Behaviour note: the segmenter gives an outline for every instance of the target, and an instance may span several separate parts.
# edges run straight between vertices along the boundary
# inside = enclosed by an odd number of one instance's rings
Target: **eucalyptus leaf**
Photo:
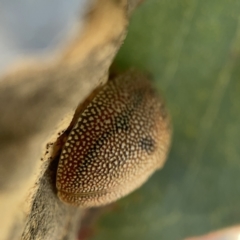
[[[133,15],[127,38],[116,59],[116,65],[123,69],[132,67],[151,73],[158,86],[165,97],[172,116],[174,132],[172,145],[168,160],[164,168],[156,173],[144,186],[127,197],[117,202],[111,210],[105,212],[94,226],[94,234],[90,239],[97,240],[113,239],[118,240],[146,240],[167,239],[174,240],[182,239],[240,223],[240,76],[240,0],[168,0],[146,0]]]

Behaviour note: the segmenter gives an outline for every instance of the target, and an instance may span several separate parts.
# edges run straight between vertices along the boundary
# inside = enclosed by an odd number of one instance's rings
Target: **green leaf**
[[[141,70],[150,72],[164,94],[171,113],[174,127],[174,133],[172,146],[168,161],[163,169],[159,171],[142,187],[127,197],[114,204],[112,210],[104,213],[95,225],[95,235],[90,239],[97,240],[113,239],[118,240],[146,240],[166,239],[177,240],[190,236],[202,234],[212,230],[240,223],[240,76],[240,0],[147,0],[135,13],[130,24],[128,36],[116,60],[116,64],[123,69],[134,67]]]

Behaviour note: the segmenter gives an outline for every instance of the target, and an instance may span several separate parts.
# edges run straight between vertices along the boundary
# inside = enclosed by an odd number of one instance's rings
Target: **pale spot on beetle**
[[[79,139],[78,135],[75,134],[74,137],[75,140],[78,140]]]

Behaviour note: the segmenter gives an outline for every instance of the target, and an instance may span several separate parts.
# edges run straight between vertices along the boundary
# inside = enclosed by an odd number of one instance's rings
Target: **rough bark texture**
[[[55,173],[57,160],[50,160],[53,153],[52,144],[46,150],[47,142],[55,142],[59,133],[68,127],[76,108],[94,89],[107,80],[109,67],[124,38],[128,21],[128,16],[139,1],[113,0],[98,0],[93,5],[84,20],[84,30],[81,34],[62,55],[59,60],[51,63],[36,63],[29,65],[25,64],[24,69],[15,70],[0,79],[0,141],[1,145],[0,156],[0,239],[6,240],[23,239],[75,239],[82,210],[65,205],[57,198],[55,188]]]

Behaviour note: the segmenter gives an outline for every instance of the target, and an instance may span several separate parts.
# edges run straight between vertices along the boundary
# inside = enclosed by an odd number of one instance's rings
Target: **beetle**
[[[142,185],[153,173],[157,169],[161,168],[164,164],[168,153],[171,140],[171,129],[170,118],[162,98],[155,89],[152,83],[146,75],[138,73],[135,71],[129,71],[108,81],[95,95],[88,104],[83,104],[84,108],[80,112],[76,122],[70,132],[62,149],[58,165],[56,183],[59,198],[64,202],[76,206],[85,207],[94,207],[108,204],[126,195]]]

